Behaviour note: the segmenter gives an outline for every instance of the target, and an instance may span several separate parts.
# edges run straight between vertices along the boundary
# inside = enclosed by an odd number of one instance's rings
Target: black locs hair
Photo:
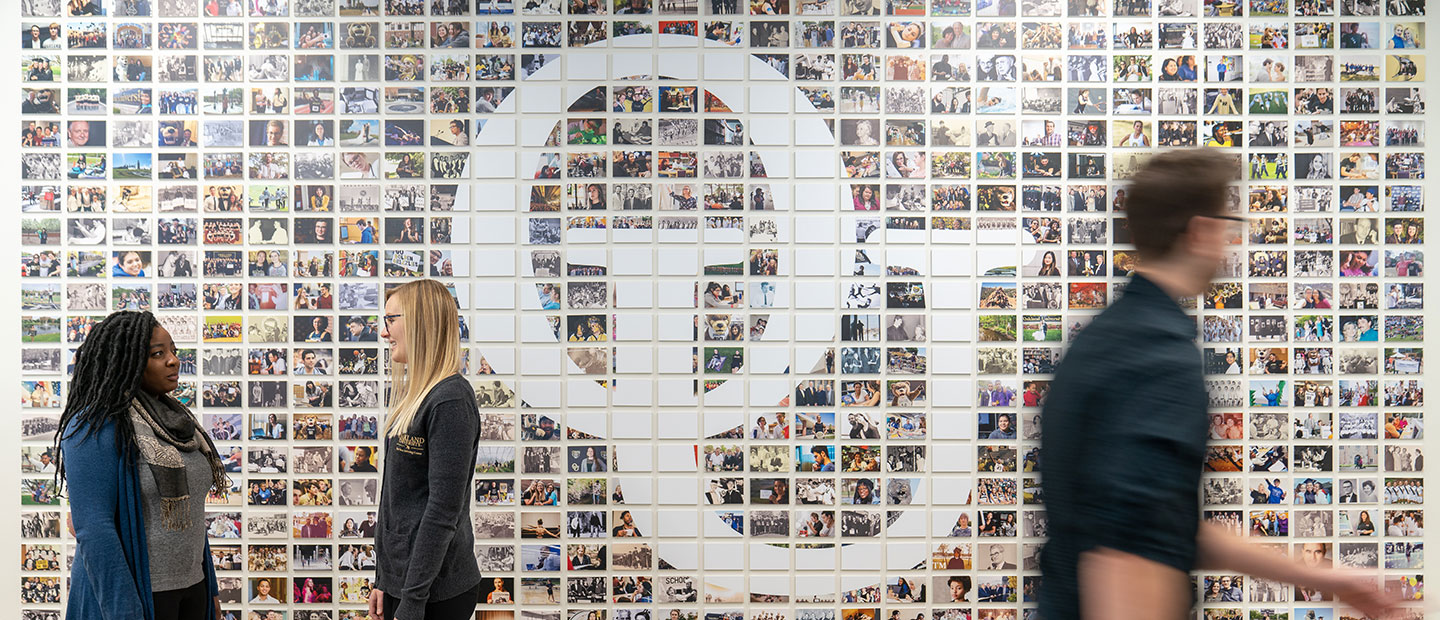
[[[129,407],[148,363],[149,344],[153,329],[160,325],[154,315],[147,311],[121,311],[110,315],[94,326],[76,352],[70,391],[60,421],[55,441],[57,494],[63,489],[65,470],[61,439],[83,431],[82,438],[89,437],[108,421],[115,421],[117,451],[126,459],[132,458],[136,449],[135,433],[128,417]]]

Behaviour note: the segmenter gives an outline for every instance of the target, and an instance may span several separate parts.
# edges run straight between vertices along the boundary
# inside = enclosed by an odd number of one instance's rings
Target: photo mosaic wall
[[[419,276],[450,282],[462,308],[465,365],[485,417],[474,495],[476,555],[487,578],[478,618],[497,620],[951,620],[1032,618],[1046,518],[1037,476],[1042,404],[1066,343],[1122,291],[1135,262],[1124,215],[1124,180],[1158,148],[1200,146],[1235,156],[1234,214],[1246,216],[1221,277],[1194,307],[1214,410],[1204,515],[1275,551],[1314,563],[1367,569],[1404,598],[1423,600],[1423,299],[1425,0],[706,0],[18,0],[20,97],[21,437],[21,619],[59,619],[74,542],[52,482],[51,447],[74,350],[99,318],[121,308],[153,310],[184,349],[181,396],[221,448],[236,486],[208,502],[207,523],[228,619],[357,620],[371,585],[386,353],[376,324],[386,289]],[[1358,615],[1311,592],[1232,574],[1195,574],[1198,619],[1358,619]]]

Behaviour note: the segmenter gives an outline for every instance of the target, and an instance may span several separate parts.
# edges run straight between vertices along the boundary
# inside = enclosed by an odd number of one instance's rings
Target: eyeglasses
[[[392,326],[393,321],[399,318],[403,317],[403,314],[387,314],[382,316],[387,329]]]
[[[1248,221],[1247,218],[1237,216],[1223,215],[1210,215],[1200,216],[1214,219],[1218,219],[1235,222],[1239,222],[1243,223]]]
[[[1233,235],[1242,234],[1248,221],[1245,217],[1221,214],[1216,215],[1208,215],[1200,216],[1205,218],[1222,220],[1227,222],[1225,229],[1227,235]]]

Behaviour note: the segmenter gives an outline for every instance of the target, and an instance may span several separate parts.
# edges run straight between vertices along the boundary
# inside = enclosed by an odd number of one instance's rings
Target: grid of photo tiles
[[[387,355],[376,325],[387,289],[420,276],[449,282],[462,308],[465,366],[485,418],[474,493],[475,553],[486,577],[478,619],[552,620],[1008,620],[1033,618],[1046,516],[1038,482],[1040,407],[1067,342],[1122,291],[1136,261],[1124,215],[1124,180],[1158,148],[1209,147],[1233,154],[1237,184],[1230,209],[1243,217],[1221,277],[1202,298],[1187,300],[1197,318],[1213,412],[1203,514],[1266,548],[1310,563],[1367,569],[1399,596],[1423,601],[1422,489],[1425,0],[944,0],[326,0],[18,0],[20,27],[23,449],[21,619],[59,619],[74,542],[53,485],[52,442],[75,348],[109,311],[151,309],[183,347],[182,398],[224,452],[233,493],[208,499],[207,526],[227,620],[360,620],[371,585]],[[1232,574],[1194,574],[1197,620],[1341,620],[1361,616],[1315,593]]]

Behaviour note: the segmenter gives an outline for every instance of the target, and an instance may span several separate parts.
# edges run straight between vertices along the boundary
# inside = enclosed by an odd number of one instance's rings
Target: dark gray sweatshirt
[[[423,620],[426,602],[445,600],[467,592],[482,581],[473,551],[474,535],[471,519],[470,497],[480,433],[480,421],[475,393],[469,382],[461,374],[453,374],[434,386],[423,400],[409,429],[396,437],[386,437],[376,543],[377,563],[376,588],[401,600],[394,615],[405,620]]]

